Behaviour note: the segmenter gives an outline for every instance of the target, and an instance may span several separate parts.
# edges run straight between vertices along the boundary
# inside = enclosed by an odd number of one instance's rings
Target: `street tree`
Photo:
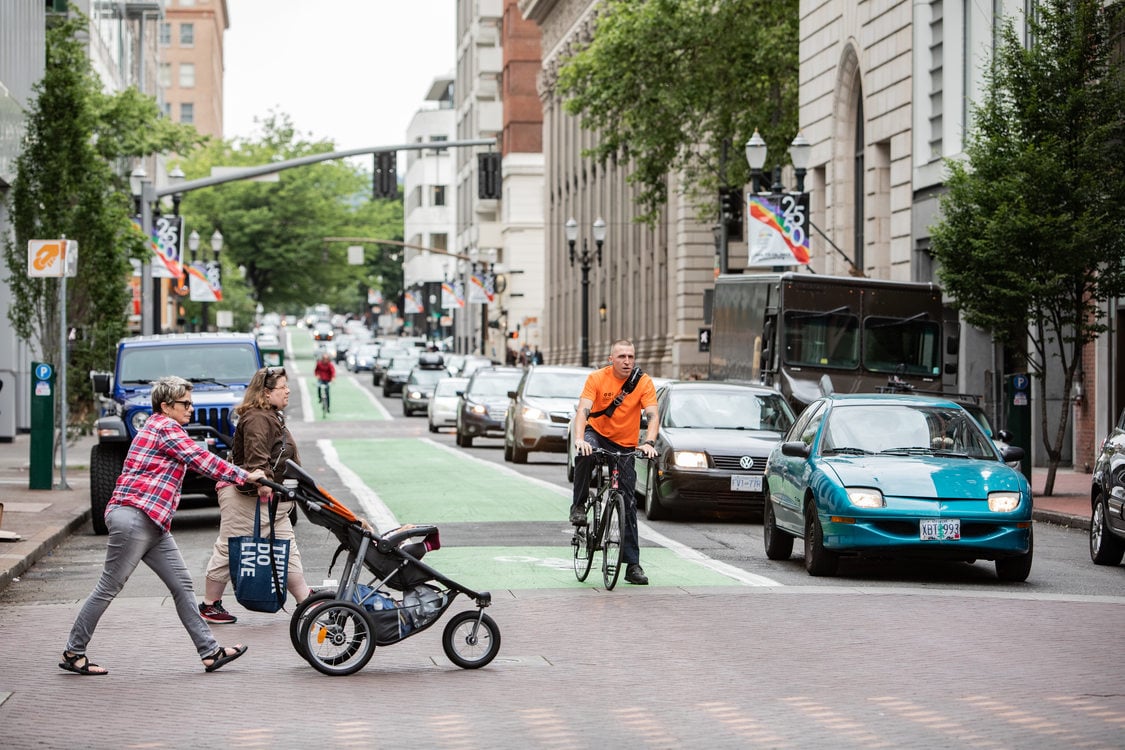
[[[617,159],[630,165],[629,181],[637,186],[641,220],[654,222],[668,200],[669,174],[682,173],[687,194],[699,205],[714,205],[715,190],[722,185],[745,185],[749,174],[742,147],[757,127],[767,141],[771,160],[785,159],[790,140],[796,135],[798,116],[798,1],[728,0],[716,3],[710,0],[608,0],[600,8],[591,41],[577,48],[560,68],[557,85],[567,113],[580,116],[581,126],[596,133],[598,142],[586,153],[601,163]]]
[[[1084,347],[1106,330],[1105,301],[1125,293],[1125,156],[1125,71],[1114,47],[1124,19],[1122,3],[1105,4],[1100,0],[1045,0],[1028,21],[1031,43],[1026,46],[1010,21],[1002,30],[982,102],[974,113],[964,161],[949,159],[948,193],[942,198],[942,218],[932,231],[933,255],[940,264],[940,279],[961,310],[967,322],[991,333],[995,340],[1016,350],[1027,349],[1027,367],[1044,392],[1049,374],[1062,374],[1062,396],[1055,428],[1050,430],[1046,398],[1037,400],[1042,439],[1049,463],[1044,493],[1051,495],[1071,414],[1072,391]]]
[[[86,49],[88,18],[78,13],[53,18],[46,34],[45,76],[36,84],[27,119],[27,135],[17,161],[10,208],[15,237],[4,243],[4,256],[12,298],[7,320],[37,358],[58,365],[61,351],[58,280],[27,277],[27,240],[65,237],[79,244],[78,276],[68,286],[66,323],[76,334],[69,346],[69,368],[84,375],[68,379],[71,412],[78,419],[93,406],[93,394],[84,373],[110,368],[117,340],[127,332],[129,257],[143,257],[145,242],[131,221],[132,209],[128,180],[116,171],[136,157],[172,150],[187,151],[202,139],[193,128],[164,120],[154,99],[133,89],[108,94],[89,61]]]
[[[333,160],[281,171],[276,182],[237,181],[185,194],[181,206],[186,232],[199,231],[204,249],[212,232],[218,228],[225,237],[221,260],[230,283],[237,284],[244,274],[250,302],[271,310],[302,311],[307,305],[324,302],[337,310],[362,311],[368,287],[384,286],[384,294],[393,293],[396,278],[401,289],[401,268],[370,244],[362,266],[348,265],[346,244],[325,242],[325,237],[354,236],[401,240],[403,216],[401,200],[371,200],[371,174],[347,160]],[[256,138],[212,142],[188,156],[181,165],[189,180],[209,176],[212,166],[243,167],[256,166],[338,150],[330,140],[309,140],[297,131],[287,114],[271,113],[259,122],[260,132]]]

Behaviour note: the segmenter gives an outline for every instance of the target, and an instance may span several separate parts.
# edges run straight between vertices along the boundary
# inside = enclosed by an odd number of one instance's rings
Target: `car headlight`
[[[150,415],[148,412],[142,411],[135,411],[130,419],[130,424],[134,432],[138,432],[143,427]]]
[[[1020,503],[1020,494],[1017,492],[1003,491],[1001,492],[990,492],[988,496],[988,506],[990,511],[995,512],[1010,512],[1016,509]]]
[[[486,414],[487,410],[486,406],[482,404],[474,404],[470,406],[469,411],[474,414]]]
[[[702,452],[692,451],[677,451],[673,453],[673,463],[678,468],[704,469],[708,468],[708,463],[706,454]]]
[[[529,406],[525,406],[522,410],[522,414],[525,420],[542,421],[546,420],[547,416],[543,410]]]
[[[422,394],[418,391],[414,390],[409,392],[408,397],[409,398],[414,400],[418,400],[422,398]]]
[[[885,500],[881,492],[877,489],[859,487],[859,488],[846,488],[850,504],[860,508],[876,508],[885,507]]]

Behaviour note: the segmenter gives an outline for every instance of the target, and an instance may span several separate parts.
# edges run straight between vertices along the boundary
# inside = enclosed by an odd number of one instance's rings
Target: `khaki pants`
[[[242,495],[234,486],[225,486],[218,491],[218,500],[221,514],[220,529],[206,573],[206,579],[226,584],[230,582],[228,541],[229,537],[252,536],[257,496]],[[275,518],[275,538],[291,540],[288,572],[291,581],[294,575],[303,575],[300,553],[297,547],[289,514],[295,505],[295,501],[284,501],[279,503]],[[263,516],[261,522],[261,534],[268,537],[268,520],[267,507],[263,502]]]

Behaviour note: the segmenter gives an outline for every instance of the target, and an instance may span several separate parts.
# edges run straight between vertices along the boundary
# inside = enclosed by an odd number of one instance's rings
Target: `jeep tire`
[[[122,471],[123,465],[129,446],[123,443],[101,443],[92,446],[90,458],[90,497],[93,527],[95,534],[104,535],[109,533],[104,518],[107,505],[112,495],[116,482]]]

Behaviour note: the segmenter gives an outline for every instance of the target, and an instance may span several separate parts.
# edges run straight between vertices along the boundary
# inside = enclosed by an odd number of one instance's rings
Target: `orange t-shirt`
[[[588,423],[597,433],[622,446],[633,447],[638,444],[641,414],[644,408],[656,404],[656,394],[653,382],[647,374],[643,374],[632,393],[626,395],[611,417],[605,415],[589,418]],[[592,400],[591,412],[599,411],[608,407],[621,391],[625,381],[615,376],[611,364],[589,374],[580,397]]]

